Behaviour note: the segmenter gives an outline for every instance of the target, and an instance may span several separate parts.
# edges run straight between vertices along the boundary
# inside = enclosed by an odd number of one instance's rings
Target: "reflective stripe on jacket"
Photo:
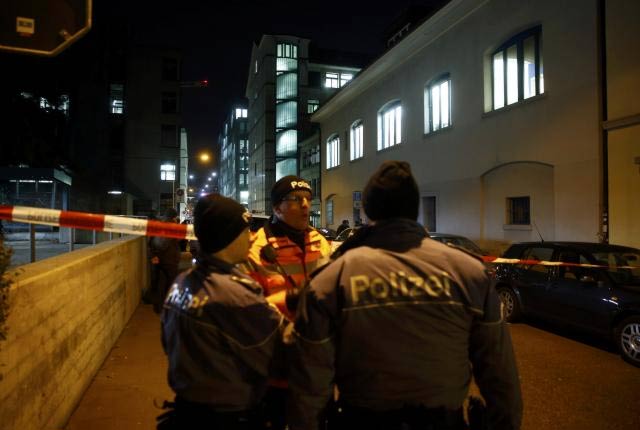
[[[261,250],[269,244],[275,249],[278,262],[295,284],[294,287],[302,287],[312,272],[317,268],[322,266],[328,262],[331,251],[331,247],[323,236],[314,229],[310,228],[305,235],[305,249],[303,250],[286,236],[275,236],[269,235],[263,226],[255,235],[249,254],[249,258],[251,265],[251,276],[261,284],[266,296],[285,290],[288,283],[284,276],[279,272],[277,266],[264,260],[261,255]]]

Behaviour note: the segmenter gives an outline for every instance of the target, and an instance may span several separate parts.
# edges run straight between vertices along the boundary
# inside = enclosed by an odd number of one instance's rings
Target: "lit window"
[[[61,95],[59,99],[58,110],[62,112],[65,116],[69,116],[69,111],[70,99],[68,95],[64,94],[62,95]]]
[[[340,76],[340,87],[341,87],[347,84],[353,78],[353,74],[349,73],[341,73]]]
[[[315,112],[319,107],[319,100],[310,99],[307,103],[307,113],[310,114]]]
[[[289,43],[279,43],[277,46],[277,57],[284,58],[297,58],[297,46]]]
[[[391,104],[381,110],[378,116],[378,151],[398,144],[401,142],[402,114],[402,108],[400,102]]]
[[[541,29],[538,27],[519,34],[506,42],[492,54],[491,61],[493,96],[493,109],[499,109],[505,106],[510,105],[531,97],[544,93],[544,77],[541,44]]]
[[[529,195],[524,197],[511,197],[507,198],[507,217],[506,223],[512,225],[530,225],[530,199]]]
[[[327,140],[327,169],[335,167],[339,165],[339,147],[340,141],[338,135],[334,135]]]
[[[164,181],[175,181],[175,172],[176,168],[175,164],[173,164],[165,163],[160,166],[160,179]]]
[[[240,191],[240,203],[243,204],[248,204],[249,196],[249,191]]]
[[[110,110],[112,114],[120,115],[124,113],[124,88],[123,84],[110,84]]]
[[[334,221],[334,205],[333,198],[328,198],[326,202],[326,221],[327,225],[333,225]]]
[[[325,87],[330,88],[339,88],[339,73],[327,72],[325,75]]]
[[[46,110],[50,109],[50,105],[47,99],[43,97],[40,97],[39,105],[41,109]]]
[[[451,125],[451,107],[450,102],[451,98],[450,94],[451,84],[450,78],[447,76],[438,79],[429,84],[425,90],[425,133],[432,132]]]
[[[350,142],[350,160],[354,160],[363,157],[363,125],[362,121],[355,121],[351,127],[350,136],[351,137]]]
[[[239,118],[246,118],[247,116],[247,109],[237,108],[235,110],[235,115],[236,119]]]

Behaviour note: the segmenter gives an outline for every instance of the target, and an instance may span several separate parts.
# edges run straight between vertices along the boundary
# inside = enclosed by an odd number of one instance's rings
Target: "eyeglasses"
[[[285,196],[282,200],[282,201],[286,201],[294,203],[300,205],[306,200],[308,204],[311,200],[310,196],[290,195],[291,196]]]

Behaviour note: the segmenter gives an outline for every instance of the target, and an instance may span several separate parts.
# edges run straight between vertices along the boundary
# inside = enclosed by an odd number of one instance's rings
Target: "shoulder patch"
[[[470,256],[476,259],[482,263],[484,264],[484,260],[482,256],[482,255],[473,252],[467,249],[451,243],[446,243],[446,245],[457,250],[461,251]]]

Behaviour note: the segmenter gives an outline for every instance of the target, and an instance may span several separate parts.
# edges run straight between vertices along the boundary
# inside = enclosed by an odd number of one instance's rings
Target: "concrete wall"
[[[11,291],[11,304],[8,339],[0,345],[0,427],[4,429],[54,429],[63,427],[125,326],[140,301],[142,288],[148,284],[148,273],[145,238],[123,238],[23,266]]]

